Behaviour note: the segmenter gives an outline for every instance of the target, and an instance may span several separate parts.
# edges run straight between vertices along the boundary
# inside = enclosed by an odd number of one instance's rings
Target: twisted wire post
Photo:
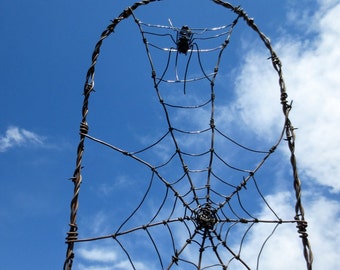
[[[73,197],[70,204],[71,211],[69,224],[70,228],[66,238],[67,248],[66,257],[63,268],[65,270],[71,270],[74,256],[74,241],[77,240],[78,233],[77,232],[78,229],[76,219],[77,221],[77,213],[79,201],[78,198],[82,181],[81,172],[85,138],[88,131],[87,114],[88,116],[88,105],[91,92],[94,91],[94,83],[95,67],[100,51],[101,46],[104,40],[112,33],[119,22],[127,18],[131,15],[131,10],[135,10],[140,6],[148,4],[160,0],[142,0],[144,1],[137,2],[132,6],[127,8],[117,17],[111,23],[101,35],[99,40],[95,46],[92,56],[92,63],[87,72],[86,76],[86,80],[83,93],[84,97],[82,109],[82,120],[80,126],[80,139],[77,150],[76,167],[72,178],[71,179],[74,185]]]
[[[301,195],[301,182],[299,178],[296,159],[295,154],[295,139],[294,128],[287,117],[286,128],[286,136],[291,155],[290,160],[293,171],[294,185],[296,199],[295,212],[296,214],[294,218],[297,223],[298,233],[300,234],[300,238],[302,239],[304,255],[306,262],[308,270],[312,270],[313,255],[310,244],[308,238],[307,228],[308,224],[304,217],[304,209],[302,204]],[[289,112],[290,108],[287,108],[287,115]]]

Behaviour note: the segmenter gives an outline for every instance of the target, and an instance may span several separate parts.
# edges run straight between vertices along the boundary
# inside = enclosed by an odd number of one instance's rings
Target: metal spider
[[[177,47],[177,51],[175,63],[175,68],[176,80],[179,81],[178,70],[177,71],[178,57],[178,53],[187,55],[188,51],[191,50],[190,53],[189,58],[188,58],[185,70],[184,79],[184,95],[186,92],[186,81],[189,65],[191,58],[194,44],[194,34],[192,30],[187,25],[183,25],[180,30],[177,28],[173,27],[171,20],[169,18],[169,22],[171,26],[171,27],[177,31],[176,40],[171,36],[172,39],[175,43]]]
[[[193,43],[193,34],[190,28],[186,25],[185,25],[181,28],[180,32],[177,33],[177,39],[176,41],[177,49],[179,53],[187,54],[188,50],[192,47]]]
[[[160,79],[161,82],[168,69],[172,52],[176,52],[175,59],[175,82],[182,82],[184,94],[186,94],[187,80],[189,69],[193,52],[197,53],[197,61],[204,76],[199,79],[208,79],[211,83],[210,75],[206,74],[201,62],[200,52],[205,52],[223,48],[221,46],[213,48],[201,50],[196,42],[198,40],[205,40],[222,37],[229,33],[227,32],[222,32],[216,35],[199,37],[195,35],[201,35],[212,29],[204,28],[199,28],[191,29],[188,25],[184,25],[180,28],[174,27],[170,19],[169,19],[170,29],[176,32],[176,36],[169,34],[159,34],[159,36],[169,36],[175,45],[174,47],[166,48],[162,49],[169,51],[169,55],[167,64]],[[180,78],[178,71],[179,58],[181,54],[187,55],[186,63],[184,69],[183,79]],[[145,32],[145,33],[157,35],[151,32]],[[169,27],[157,26],[163,28],[167,28]],[[191,82],[197,79],[190,79]]]

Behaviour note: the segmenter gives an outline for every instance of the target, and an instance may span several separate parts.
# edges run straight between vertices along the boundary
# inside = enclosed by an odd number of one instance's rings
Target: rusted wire
[[[70,228],[66,238],[67,248],[66,257],[63,269],[66,270],[71,270],[74,256],[74,243],[73,241],[77,239],[77,212],[79,204],[78,198],[82,181],[81,170],[84,147],[85,136],[88,131],[87,117],[88,113],[88,105],[91,92],[94,90],[94,81],[95,67],[99,55],[102,42],[112,33],[119,22],[127,18],[131,15],[131,10],[135,10],[140,6],[148,4],[160,0],[142,0],[144,1],[137,2],[132,6],[127,8],[116,18],[112,22],[101,35],[99,40],[96,45],[92,55],[92,63],[87,72],[84,88],[84,97],[82,109],[82,120],[80,126],[80,140],[78,145],[76,163],[76,167],[72,178],[71,178],[74,184],[74,188],[73,197],[71,201]]]

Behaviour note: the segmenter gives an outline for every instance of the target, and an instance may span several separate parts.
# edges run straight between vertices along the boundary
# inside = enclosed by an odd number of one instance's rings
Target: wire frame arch
[[[124,244],[123,237],[142,232],[148,240],[158,262],[157,269],[233,269],[231,265],[236,261],[241,269],[252,269],[244,258],[242,249],[251,230],[258,224],[272,224],[273,226],[261,245],[257,258],[256,269],[260,269],[259,262],[262,250],[267,242],[281,224],[290,223],[296,224],[303,247],[303,253],[308,270],[312,269],[313,256],[308,238],[307,229],[301,198],[301,184],[296,164],[294,128],[289,118],[289,114],[292,107],[289,102],[284,81],[281,62],[272,47],[269,40],[259,29],[252,18],[241,8],[220,0],[209,1],[228,10],[235,15],[234,19],[224,26],[212,28],[192,28],[188,26],[174,27],[169,19],[170,26],[154,25],[142,22],[134,13],[139,8],[159,0],[145,0],[136,3],[126,9],[108,25],[95,46],[84,84],[82,114],[80,126],[80,138],[77,150],[76,165],[71,179],[74,185],[70,215],[69,230],[66,237],[67,249],[63,270],[71,270],[75,254],[75,245],[79,243],[111,239],[119,246],[129,262],[129,269],[138,269],[138,264],[134,260],[129,250]],[[89,134],[88,120],[90,95],[94,92],[95,70],[103,42],[114,32],[118,24],[128,18],[133,19],[141,35],[151,69],[151,77],[158,101],[164,115],[167,128],[159,138],[145,147],[135,150],[128,150]],[[270,54],[270,61],[277,75],[284,122],[279,139],[268,149],[254,149],[242,144],[230,136],[218,126],[216,119],[215,81],[218,74],[222,54],[229,44],[233,30],[241,19],[255,32]],[[146,180],[147,186],[145,193],[134,209],[128,216],[111,234],[85,238],[78,238],[77,216],[83,165],[84,145],[88,139],[140,164],[151,172]],[[284,139],[288,143],[295,195],[295,214],[293,220],[283,220],[267,201],[258,183],[258,173]],[[207,99],[194,104],[177,104],[163,98],[161,88],[172,84],[181,85],[184,95],[188,91],[187,85],[199,81],[207,81],[210,92]],[[197,110],[209,107],[208,124],[203,128],[194,130],[176,126],[172,120],[171,109]],[[245,151],[259,155],[258,161],[253,168],[245,168],[232,164],[218,148],[217,140],[226,141]],[[150,218],[132,227],[128,225],[149,197],[156,182],[163,187],[164,194],[161,198],[160,205]],[[270,220],[259,219],[245,204],[245,193],[251,185],[254,193],[268,208],[274,218]],[[168,140],[174,148],[165,161],[158,163],[143,157],[144,154]],[[199,151],[189,151],[180,141],[182,135],[208,140],[207,147]],[[201,61],[201,54],[217,50],[217,59],[214,69],[207,73]],[[160,227],[168,234],[169,245],[166,259],[158,241],[158,237],[153,230]],[[151,53],[152,48],[163,52],[167,55],[164,67],[158,72]],[[230,244],[230,238],[234,228],[244,224],[244,232],[241,234],[237,250]],[[228,170],[238,173],[238,182],[232,182],[215,169],[216,164]],[[221,39],[219,46],[203,50],[195,43],[206,39]],[[168,37],[173,41],[172,47],[163,47],[151,42],[151,36]],[[189,77],[192,56],[196,57],[201,75]],[[177,243],[174,230],[179,223],[185,233],[185,241]],[[179,75],[178,59],[183,53],[189,59],[183,70],[183,75]],[[176,177],[169,176],[168,165],[176,162],[179,167]],[[176,64],[172,78],[167,78],[172,61]],[[195,249],[198,253],[192,258],[185,255],[188,249]],[[204,166],[196,165],[197,160],[206,162]],[[168,34],[168,30],[176,32],[176,37]],[[217,34],[204,36],[210,30]],[[170,209],[165,215],[166,205]],[[213,257],[212,262],[206,257]],[[157,28],[156,33],[151,28]]]

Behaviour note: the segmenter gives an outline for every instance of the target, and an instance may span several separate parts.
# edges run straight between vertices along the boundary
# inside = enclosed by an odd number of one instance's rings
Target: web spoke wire
[[[294,129],[289,119],[291,104],[288,104],[280,61],[273,50],[268,39],[257,27],[252,19],[240,8],[219,0],[211,1],[232,11],[236,16],[233,22],[220,27],[206,28],[192,28],[194,38],[190,41],[183,79],[178,74],[178,59],[183,56],[176,47],[162,47],[150,42],[148,36],[154,36],[158,38],[167,38],[176,44],[177,40],[170,31],[178,34],[181,29],[172,25],[168,26],[148,24],[138,20],[133,10],[158,0],[143,0],[125,9],[107,28],[102,34],[92,55],[92,63],[87,73],[84,88],[84,99],[82,111],[82,121],[80,127],[80,140],[77,151],[76,169],[72,178],[74,185],[74,195],[71,201],[70,230],[67,234],[66,242],[68,246],[63,270],[72,270],[75,243],[98,241],[105,239],[113,239],[126,257],[132,269],[137,269],[136,254],[126,244],[125,236],[142,233],[146,236],[158,262],[157,269],[171,269],[189,267],[196,269],[226,269],[235,262],[243,269],[252,269],[250,264],[244,259],[243,249],[257,224],[270,224],[275,226],[263,241],[257,256],[256,269],[260,269],[260,257],[266,244],[281,224],[295,223],[302,239],[307,269],[311,270],[313,258],[306,230],[307,226],[301,201],[301,186],[296,166]],[[94,75],[95,67],[102,43],[114,30],[119,23],[132,16],[140,32],[150,65],[154,89],[165,118],[167,128],[158,139],[144,147],[133,150],[123,149],[108,141],[89,134],[87,119],[89,98],[94,89]],[[241,17],[259,36],[271,54],[270,58],[279,78],[281,101],[285,121],[281,134],[276,143],[268,150],[261,150],[243,145],[216,125],[215,84],[223,52],[228,46],[232,33]],[[131,159],[151,171],[146,189],[142,197],[124,221],[110,234],[91,237],[78,238],[78,227],[76,221],[78,206],[78,197],[82,180],[82,160],[85,139],[90,140],[102,146]],[[283,139],[287,141],[290,150],[296,196],[296,212],[294,220],[282,220],[266,199],[256,179],[264,164],[269,159]],[[195,105],[182,105],[167,101],[162,95],[161,87],[174,83],[182,85],[184,94],[187,94],[187,85],[202,80],[210,83],[210,98]],[[177,123],[172,118],[170,109],[192,111],[203,109],[210,110],[209,123],[206,127],[194,130],[177,127]],[[218,149],[221,144],[218,140],[226,144],[231,143],[235,147],[256,156],[258,161],[253,167],[242,168],[229,162],[223,151]],[[152,215],[138,223],[135,218],[136,214],[143,212],[146,202],[153,196],[152,189],[156,183],[161,183],[163,191],[158,194],[160,202]],[[248,189],[270,210],[273,218],[266,220],[257,218],[246,202]],[[186,150],[182,139],[189,136],[206,136],[209,143],[205,145],[203,150]],[[173,150],[162,163],[143,154],[151,153],[161,144],[167,141]],[[159,78],[152,56],[152,48],[167,54],[167,60]],[[203,65],[201,54],[217,50],[217,60],[213,72],[209,73]],[[202,75],[188,78],[192,57],[196,57]],[[198,44],[207,40],[217,40],[222,37],[224,42],[214,48],[200,49]],[[166,78],[175,53],[175,78]],[[179,162],[181,168],[176,168],[177,176],[173,176],[167,172],[174,162]],[[168,245],[165,253],[163,246],[164,239],[168,239]],[[234,233],[239,235],[239,243],[235,245]],[[196,256],[191,257],[186,254],[196,252]],[[168,31],[160,34],[159,29]],[[202,36],[210,32],[214,34],[206,36]],[[228,178],[223,171],[229,172]],[[156,30],[144,30],[145,27]]]

